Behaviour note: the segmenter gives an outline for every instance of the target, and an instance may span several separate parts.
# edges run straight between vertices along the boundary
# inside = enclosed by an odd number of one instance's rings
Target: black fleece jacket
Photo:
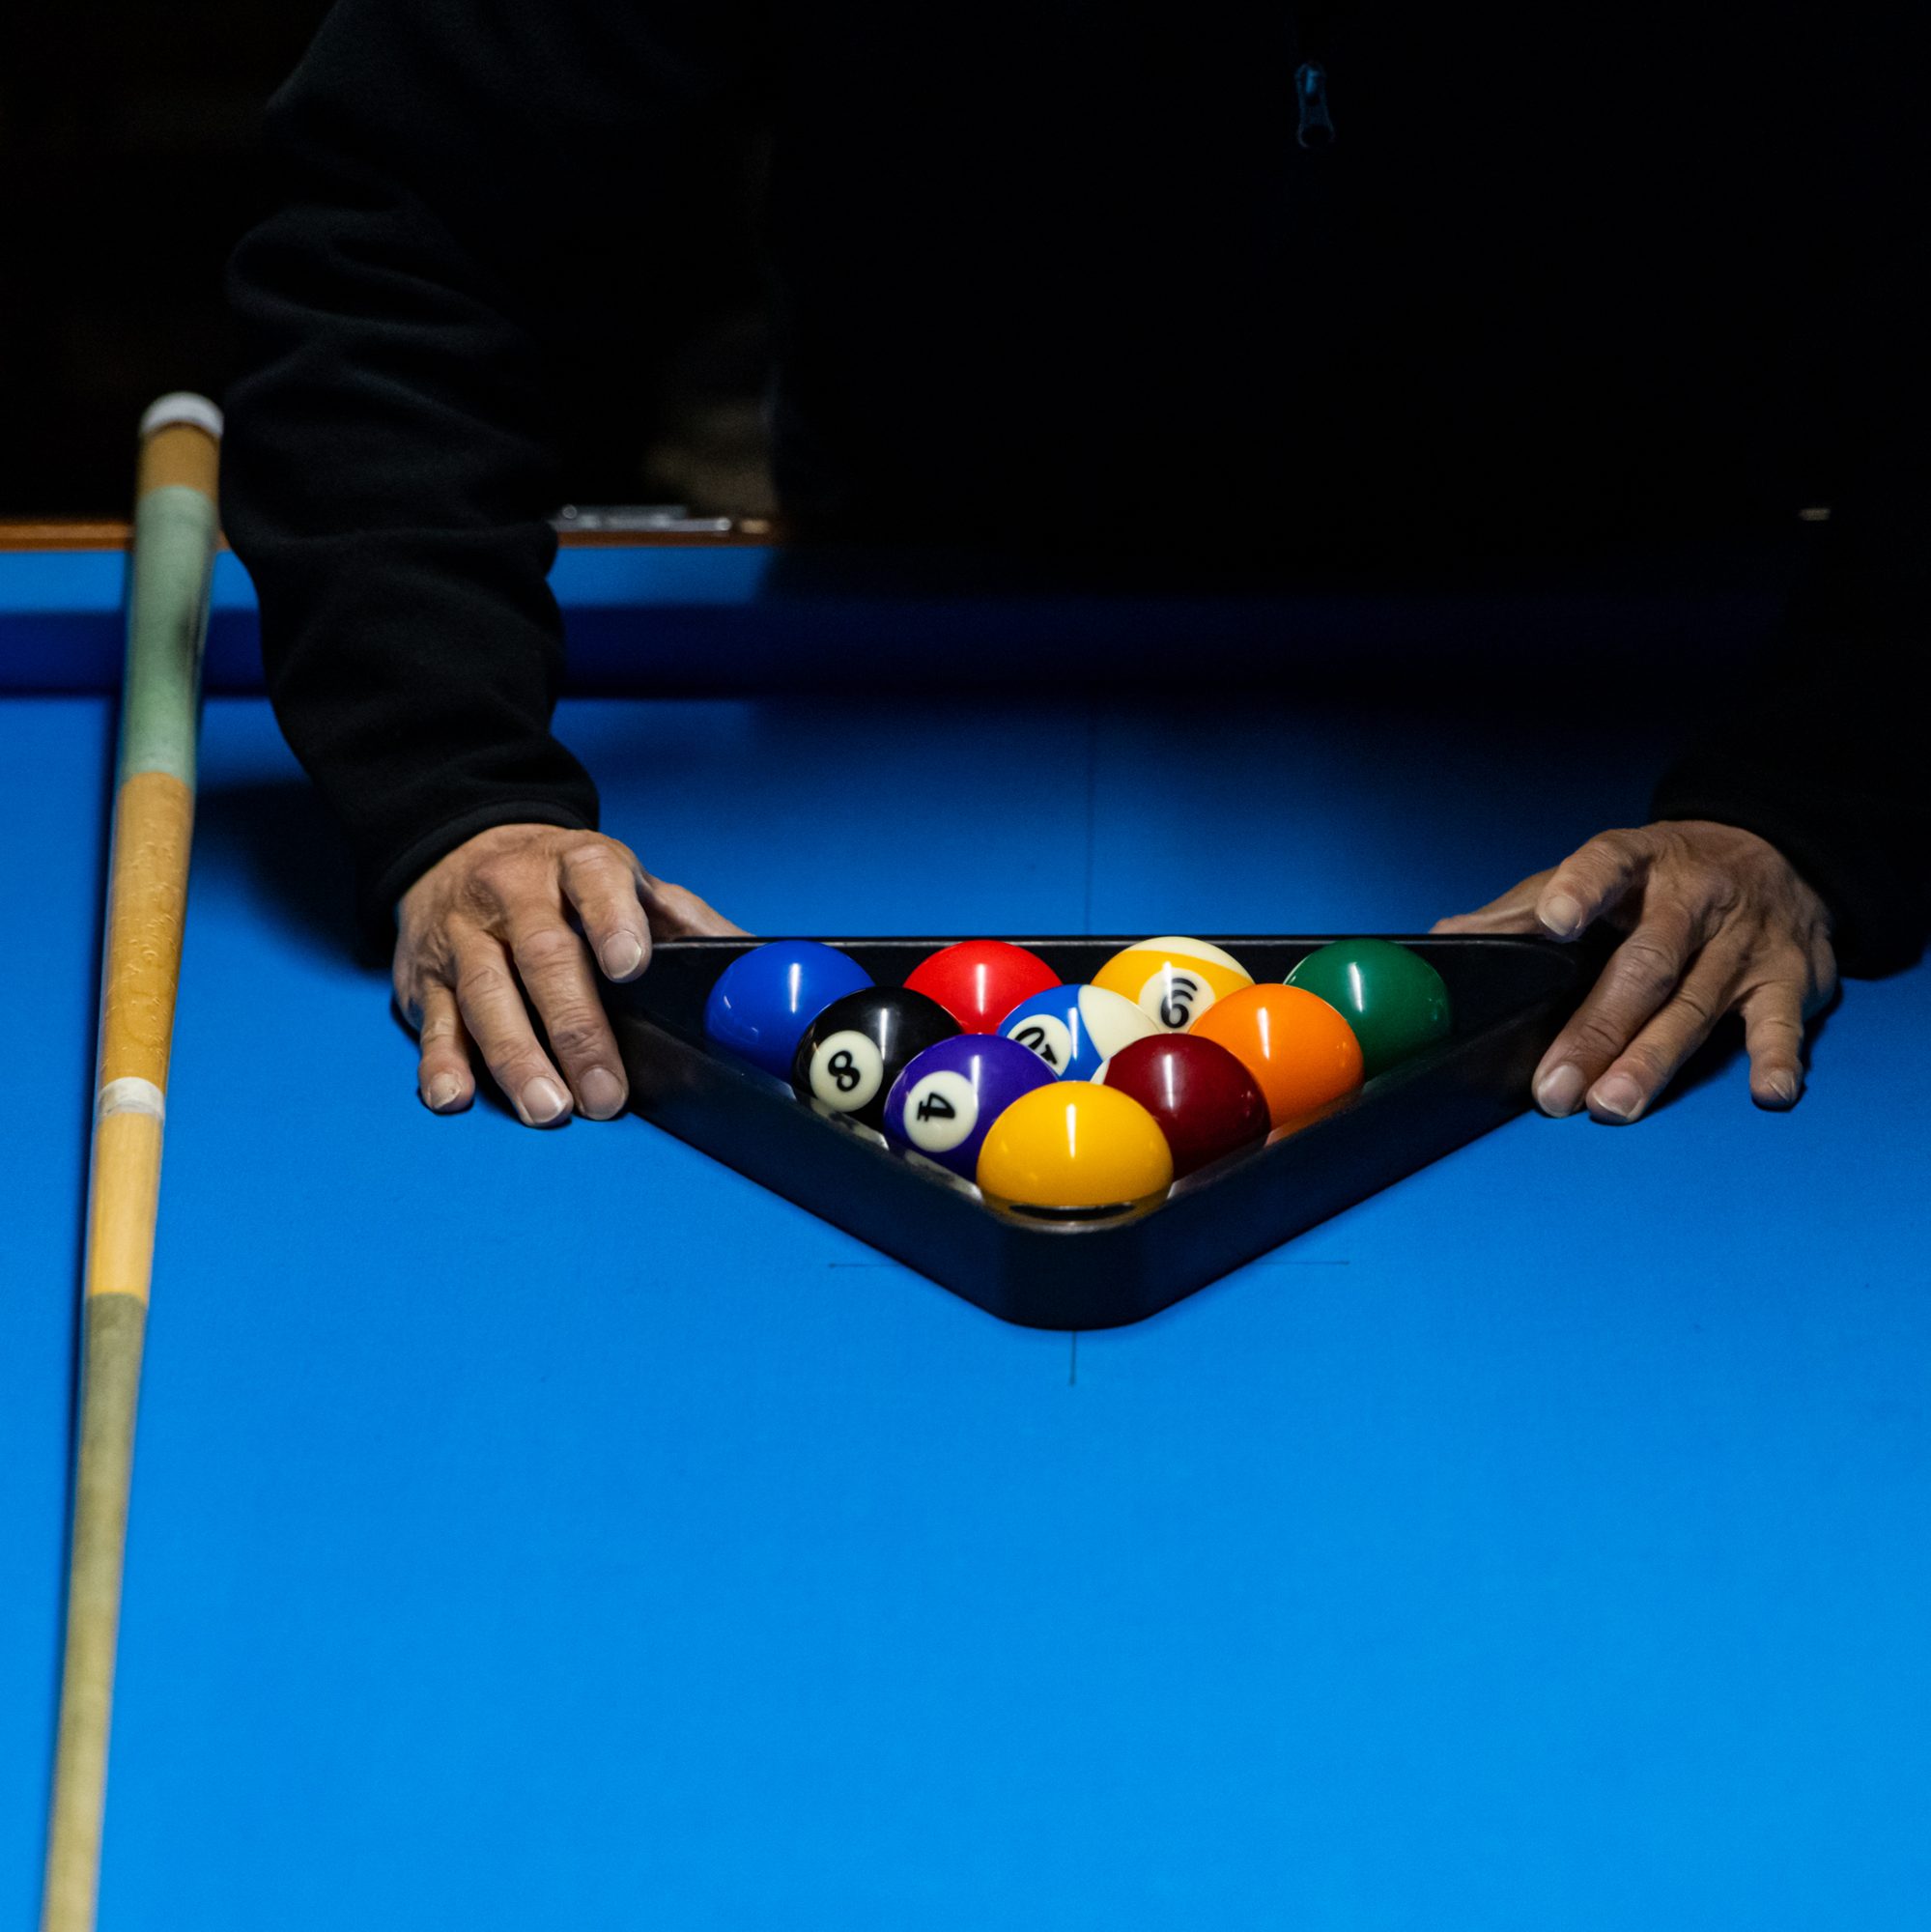
[[[1602,9],[1225,4],[1193,10],[1141,0],[980,0],[971,9],[834,0],[780,11],[755,0],[341,0],[266,121],[278,206],[237,250],[230,284],[244,347],[229,398],[223,520],[259,590],[270,688],[286,735],[351,834],[373,930],[410,880],[471,833],[511,819],[593,826],[592,781],[549,727],[562,668],[561,622],[546,582],[564,438],[674,273],[688,155],[738,121],[770,135],[763,231],[778,339],[774,418],[780,499],[802,530],[1134,551],[1163,536],[1145,505],[1177,479],[1209,473],[1287,567],[1335,556],[1588,554],[1594,545],[1781,532],[1824,505],[1770,664],[1656,789],[1655,816],[1726,819],[1777,842],[1832,903],[1845,967],[1877,972],[1916,957],[1925,935],[1930,823],[1913,684],[1930,595],[1924,130],[1905,9],[1858,0],[1825,14],[1780,0],[1742,14],[1707,0]],[[1604,666],[1604,704],[1642,705]]]

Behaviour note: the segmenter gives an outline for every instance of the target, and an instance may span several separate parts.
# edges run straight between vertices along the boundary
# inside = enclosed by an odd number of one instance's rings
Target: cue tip
[[[198,428],[218,440],[223,434],[224,422],[222,412],[213,401],[195,392],[178,391],[162,395],[150,405],[140,419],[138,440],[145,441],[156,432],[175,424],[187,424]]]

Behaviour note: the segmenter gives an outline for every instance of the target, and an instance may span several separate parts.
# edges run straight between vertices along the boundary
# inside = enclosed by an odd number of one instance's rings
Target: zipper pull
[[[1336,137],[1327,102],[1325,69],[1319,64],[1305,63],[1296,71],[1295,84],[1299,112],[1298,143],[1303,148],[1331,146]]]

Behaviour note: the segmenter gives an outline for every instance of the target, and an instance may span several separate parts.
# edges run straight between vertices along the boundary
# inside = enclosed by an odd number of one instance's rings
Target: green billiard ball
[[[1448,1035],[1451,1025],[1450,1001],[1441,976],[1413,950],[1375,937],[1335,942],[1305,956],[1287,977],[1287,983],[1311,992],[1337,1009],[1348,1021],[1362,1049],[1365,1076],[1370,1077]]]

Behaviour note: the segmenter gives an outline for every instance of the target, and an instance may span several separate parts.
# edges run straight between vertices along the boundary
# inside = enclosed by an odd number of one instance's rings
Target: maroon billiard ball
[[[1271,1128],[1268,1104],[1255,1077],[1232,1052],[1212,1041],[1189,1034],[1164,1033],[1131,1042],[1107,1060],[1093,1075],[1095,1082],[1116,1088],[1141,1103],[1154,1116],[1172,1151],[1177,1179],[1237,1151],[1264,1142]]]

